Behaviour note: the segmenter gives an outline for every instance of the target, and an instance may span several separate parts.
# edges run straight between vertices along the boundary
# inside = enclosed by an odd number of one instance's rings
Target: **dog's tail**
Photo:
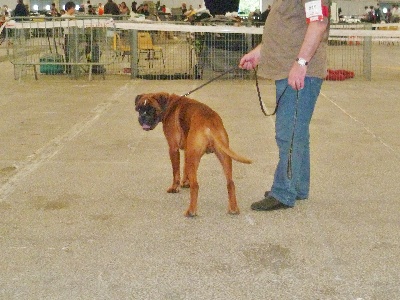
[[[236,161],[247,164],[251,164],[252,162],[251,160],[242,156],[241,156],[233,151],[227,146],[216,136],[210,130],[210,134],[214,142],[215,147],[223,152],[229,156]]]

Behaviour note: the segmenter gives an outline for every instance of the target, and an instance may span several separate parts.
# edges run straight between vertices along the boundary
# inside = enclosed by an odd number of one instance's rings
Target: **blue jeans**
[[[309,126],[316,102],[319,95],[323,79],[312,77],[305,77],[304,89],[297,91],[288,86],[288,80],[284,79],[275,81],[277,99],[280,98],[276,117],[276,140],[279,150],[279,161],[275,172],[273,185],[269,194],[285,205],[291,206],[295,206],[296,197],[303,199],[308,198],[310,182],[310,165]]]

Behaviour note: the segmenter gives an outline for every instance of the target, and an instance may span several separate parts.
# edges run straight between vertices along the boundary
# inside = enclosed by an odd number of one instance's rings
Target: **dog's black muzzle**
[[[155,128],[159,122],[159,118],[157,115],[156,109],[154,107],[150,106],[144,106],[138,108],[139,116],[138,120],[140,125],[142,126],[142,129],[147,131],[151,130]]]

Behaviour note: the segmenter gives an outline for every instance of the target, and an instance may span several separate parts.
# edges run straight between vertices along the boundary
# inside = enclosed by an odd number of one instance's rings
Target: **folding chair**
[[[157,46],[154,45],[152,39],[149,32],[139,32],[138,35],[138,47],[139,49],[138,64],[140,59],[140,54],[144,53],[147,57],[146,59],[148,60],[149,64],[149,68],[154,66],[153,65],[153,60],[160,59],[154,54],[159,53],[160,55],[163,63],[164,69],[165,67],[165,63],[163,55],[163,51],[161,47]]]
[[[130,55],[131,49],[129,43],[129,41],[123,38],[121,38],[120,34],[116,33],[115,32],[113,39],[113,49],[117,54],[122,56],[122,60],[125,56],[126,55]],[[129,61],[129,56],[128,59]]]

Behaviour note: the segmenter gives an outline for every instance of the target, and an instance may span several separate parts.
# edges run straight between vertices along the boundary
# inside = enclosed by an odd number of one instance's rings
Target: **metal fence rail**
[[[110,19],[87,19],[66,19],[34,20],[19,22],[9,22],[6,26],[7,32],[9,60],[14,64],[16,80],[27,74],[34,74],[36,78],[41,74],[65,75],[76,78],[86,75],[91,79],[93,74],[123,75],[129,78],[158,79],[209,79],[237,65],[241,56],[260,42],[263,29],[255,27],[215,26],[196,26],[165,22],[149,22],[143,23],[123,21],[114,21]],[[391,24],[391,30],[366,30],[365,28],[340,26],[331,30],[328,49],[328,69],[344,69],[354,72],[356,78],[371,80],[371,60],[373,45],[399,47],[400,31],[393,30],[395,25]],[[251,72],[238,69],[223,78],[236,78],[245,79],[253,76]]]
[[[34,18],[28,21],[16,20],[8,22],[6,26],[6,37],[8,41],[8,55],[9,59],[14,66],[16,80],[32,70],[37,80],[38,73],[49,75],[65,74],[76,78],[87,73],[90,79],[93,74],[104,74],[106,66],[112,62],[112,58],[114,54],[110,46],[115,29],[113,25],[109,23],[107,19],[74,19],[56,18],[52,19]]]
[[[347,26],[347,28],[331,30],[331,33],[329,38],[328,57],[328,66],[331,68],[342,69],[346,69],[354,72],[356,77],[362,78],[370,81],[372,77],[372,51],[378,47],[394,47],[400,50],[400,26],[394,26],[397,24],[384,24],[374,27],[376,30],[361,29],[359,24],[355,29],[354,26]]]

